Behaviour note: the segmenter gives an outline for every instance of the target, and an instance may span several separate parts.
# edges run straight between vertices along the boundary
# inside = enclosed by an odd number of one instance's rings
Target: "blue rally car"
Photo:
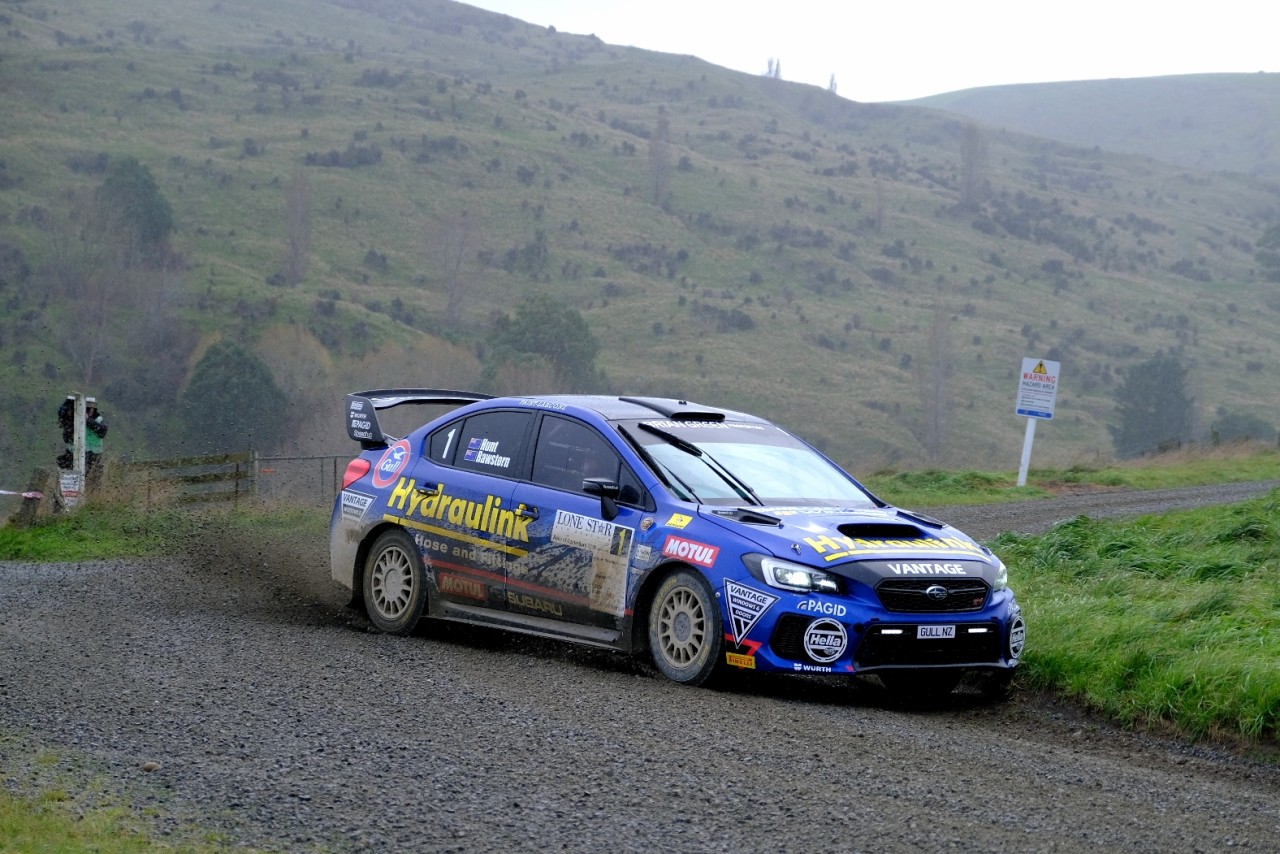
[[[698,684],[734,668],[761,672],[875,674],[891,689],[915,693],[948,693],[966,671],[988,671],[991,683],[1007,683],[1022,654],[1026,628],[1002,562],[985,547],[940,521],[887,505],[814,448],[765,419],[674,399],[564,395],[494,398],[478,393],[421,389],[391,389],[354,393],[346,399],[347,430],[363,451],[348,466],[333,509],[330,540],[332,577],[362,603],[373,625],[387,633],[408,634],[424,618],[472,623],[651,656],[658,670],[677,683]],[[410,403],[454,406],[401,438],[384,434],[379,412]]]

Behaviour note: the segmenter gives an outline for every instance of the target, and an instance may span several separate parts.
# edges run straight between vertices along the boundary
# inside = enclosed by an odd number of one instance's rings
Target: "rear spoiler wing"
[[[403,405],[449,405],[460,406],[475,402],[492,399],[492,395],[476,392],[435,389],[385,389],[356,392],[346,396],[346,413],[347,431],[350,438],[360,443],[364,450],[383,447],[388,444],[377,417],[377,411]]]

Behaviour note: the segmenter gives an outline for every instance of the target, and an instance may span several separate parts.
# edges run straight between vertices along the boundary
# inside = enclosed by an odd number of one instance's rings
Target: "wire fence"
[[[341,487],[341,479],[352,455],[336,456],[295,456],[259,457],[255,484],[257,499],[266,502],[276,502],[323,507],[331,507],[334,499]]]

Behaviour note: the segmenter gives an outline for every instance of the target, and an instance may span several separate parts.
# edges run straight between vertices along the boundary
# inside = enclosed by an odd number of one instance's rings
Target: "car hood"
[[[700,516],[758,544],[762,552],[848,577],[862,579],[922,576],[995,576],[999,563],[990,551],[959,530],[930,517],[892,507],[851,509],[800,507],[702,508]]]

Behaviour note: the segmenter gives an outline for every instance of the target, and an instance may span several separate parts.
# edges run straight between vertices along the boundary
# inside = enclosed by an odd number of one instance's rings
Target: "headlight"
[[[838,593],[841,588],[836,577],[810,567],[763,555],[746,555],[743,560],[753,575],[768,585],[780,589],[799,592]]]
[[[1008,585],[1008,573],[1007,568],[1001,559],[993,555],[996,562],[997,572],[993,587],[994,591],[1000,591],[1006,589]]]

